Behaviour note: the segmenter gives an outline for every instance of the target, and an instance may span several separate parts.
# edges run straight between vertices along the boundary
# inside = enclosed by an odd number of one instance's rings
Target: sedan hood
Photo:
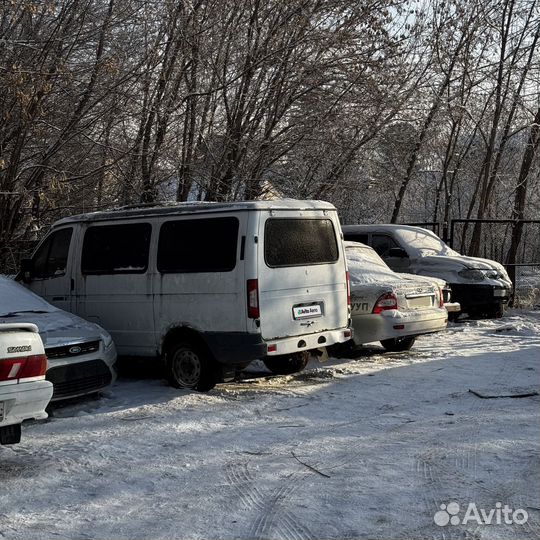
[[[462,277],[460,273],[463,270],[475,270],[496,272],[496,276],[487,276],[484,280],[479,283],[497,286],[512,287],[512,284],[503,265],[495,261],[482,258],[459,255],[425,255],[411,260],[410,270],[415,273],[428,276],[433,275],[445,280],[449,283],[471,283],[471,280],[466,277]]]
[[[447,285],[447,282],[443,279],[432,276],[425,276],[414,274],[402,273],[397,274],[404,279],[412,281],[420,282],[420,281],[429,283],[434,284],[444,289]]]
[[[45,347],[46,348],[97,340],[102,338],[102,330],[95,324],[87,321],[73,314],[58,309],[42,313],[23,312],[4,318],[0,317],[0,322],[11,323],[23,322],[35,324],[38,328]]]
[[[464,267],[483,270],[490,270],[505,271],[503,265],[495,261],[483,258],[460,255],[451,256],[445,255],[429,255],[419,258],[418,260],[423,265],[436,266],[437,268],[454,269],[460,270]]]

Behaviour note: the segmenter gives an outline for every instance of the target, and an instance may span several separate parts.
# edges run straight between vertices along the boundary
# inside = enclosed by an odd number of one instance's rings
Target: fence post
[[[447,244],[449,243],[448,230],[448,222],[444,221],[443,223],[442,240]]]
[[[448,244],[450,248],[454,249],[454,231],[455,221],[453,218],[450,222],[450,227],[449,244]]]

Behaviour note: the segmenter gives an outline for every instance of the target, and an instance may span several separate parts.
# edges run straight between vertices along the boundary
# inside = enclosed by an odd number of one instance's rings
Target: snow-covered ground
[[[174,390],[157,378],[121,379],[105,397],[56,408],[49,421],[25,426],[21,445],[0,448],[0,537],[12,539],[64,538],[203,538],[207,539],[414,538],[537,538],[539,534],[539,397],[482,399],[468,390],[485,395],[527,394],[539,390],[540,312],[512,312],[502,320],[458,323],[444,333],[420,338],[409,353],[384,354],[376,346],[360,351],[356,358],[313,362],[305,372],[291,377],[257,378],[219,386],[207,395]],[[529,513],[525,525],[435,524],[434,513],[452,502],[459,503],[461,521],[470,502],[489,512],[498,503]]]

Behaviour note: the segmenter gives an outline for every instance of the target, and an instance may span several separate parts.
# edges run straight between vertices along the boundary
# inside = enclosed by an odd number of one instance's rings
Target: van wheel
[[[387,351],[392,352],[398,352],[407,351],[411,349],[416,340],[416,336],[410,336],[406,337],[401,337],[384,340],[381,340],[381,344]]]
[[[176,388],[188,388],[204,392],[213,389],[217,381],[216,373],[216,369],[213,362],[199,348],[188,342],[180,342],[173,345],[167,353],[167,377],[170,385]]]
[[[274,374],[285,375],[301,371],[305,368],[309,361],[310,356],[309,351],[300,352],[288,355],[284,355],[269,357],[267,357],[264,361],[265,366]]]

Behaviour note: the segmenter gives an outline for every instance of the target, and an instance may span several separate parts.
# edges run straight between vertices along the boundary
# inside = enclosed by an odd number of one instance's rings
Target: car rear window
[[[330,219],[269,218],[266,222],[265,228],[264,251],[266,264],[270,267],[281,267],[310,265],[334,263],[339,259],[339,253],[334,226]]]
[[[219,218],[188,219],[165,222],[160,229],[157,260],[157,268],[162,273],[227,272],[231,271],[236,267],[239,224],[238,218],[233,217],[223,217]]]

